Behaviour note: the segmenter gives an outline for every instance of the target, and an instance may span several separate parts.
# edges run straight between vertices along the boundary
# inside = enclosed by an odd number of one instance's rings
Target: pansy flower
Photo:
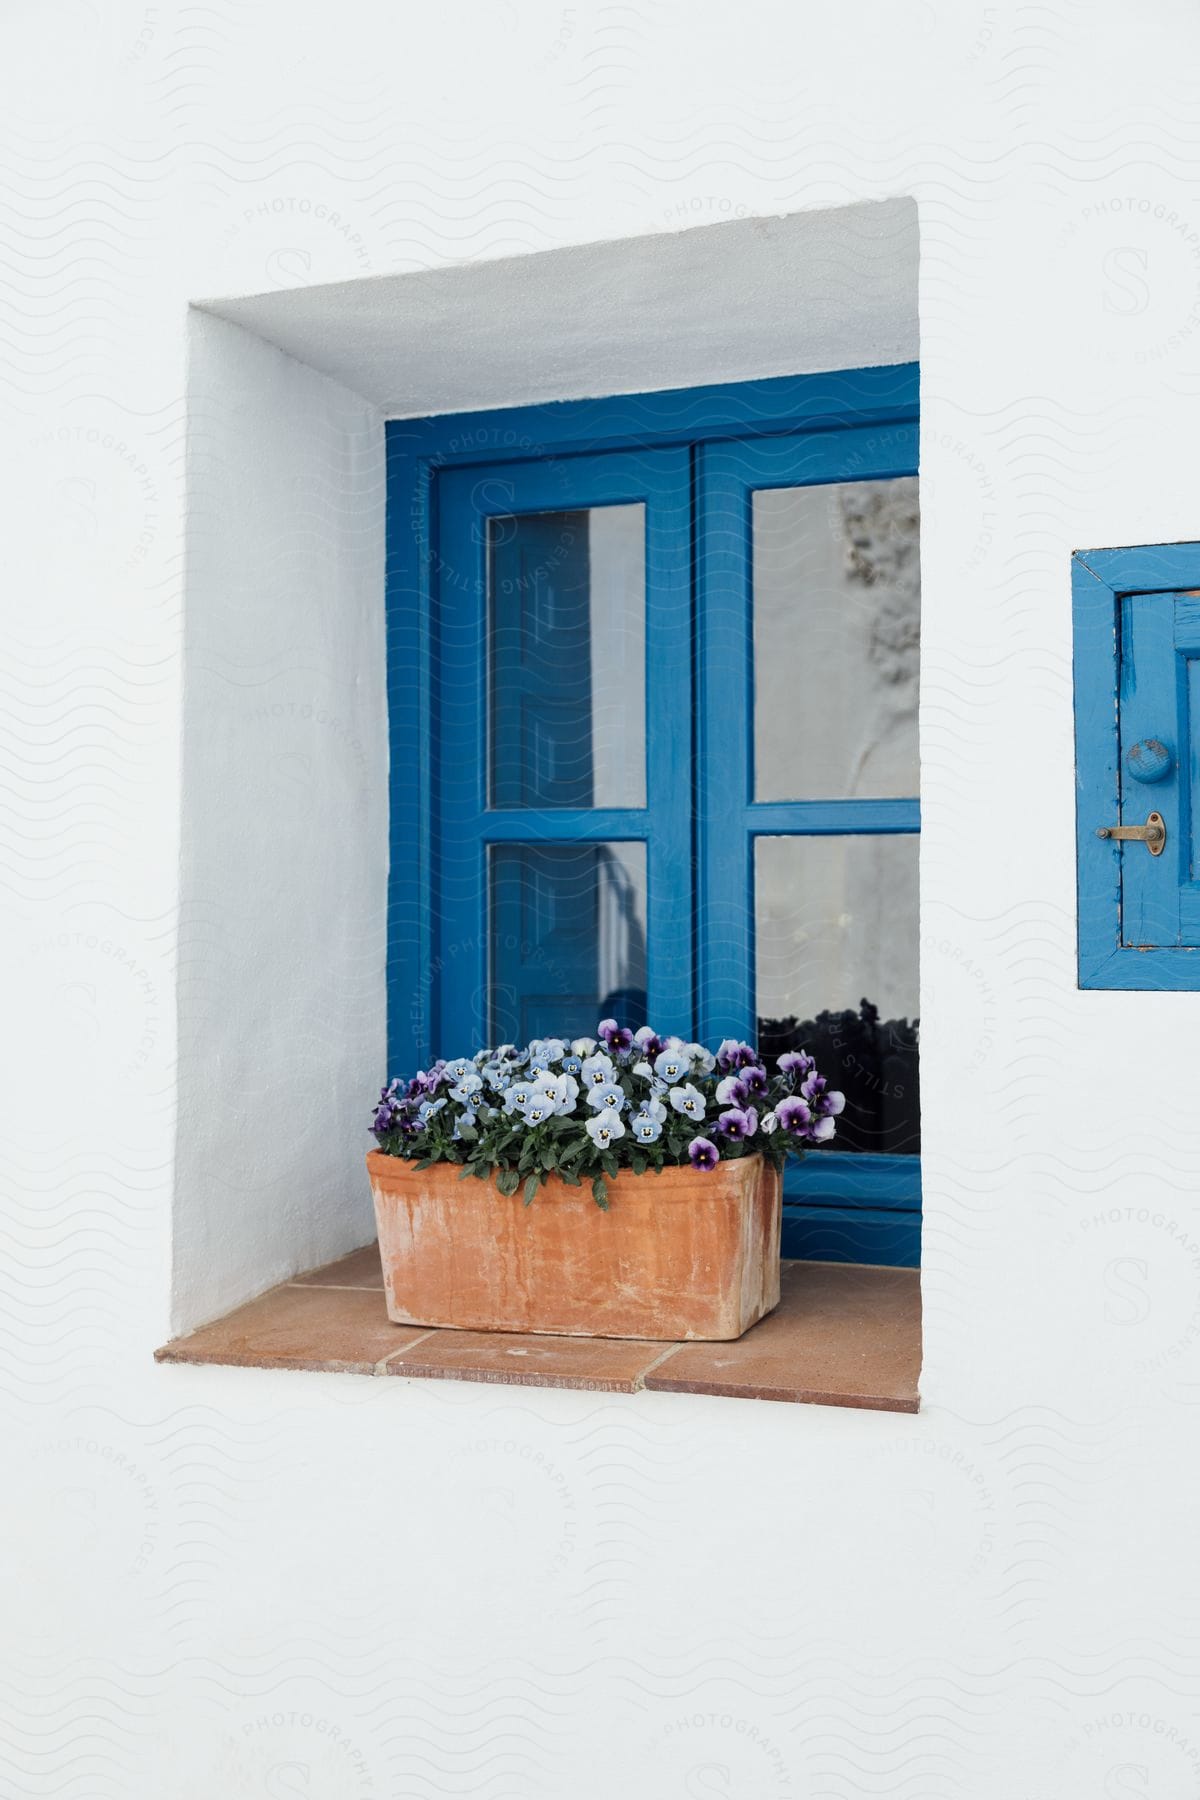
[[[645,1144],[656,1142],[662,1136],[662,1122],[646,1112],[639,1112],[631,1119],[629,1129],[632,1136],[637,1142]]]
[[[633,1043],[640,1051],[643,1057],[647,1059],[653,1059],[666,1047],[663,1040],[648,1025],[640,1028],[633,1035]]]
[[[613,1142],[625,1135],[625,1127],[621,1120],[619,1113],[611,1109],[607,1109],[598,1113],[586,1123],[585,1130],[602,1152]]]
[[[704,1119],[707,1104],[703,1095],[692,1083],[671,1088],[668,1097],[673,1108],[690,1119],[697,1121]]]
[[[780,1102],[775,1109],[775,1114],[778,1125],[794,1137],[803,1137],[807,1135],[813,1117],[810,1107],[800,1096],[789,1096]]]
[[[719,1150],[709,1139],[702,1137],[695,1137],[688,1146],[688,1155],[691,1165],[698,1170],[710,1170],[715,1167],[719,1160]]]
[[[615,1054],[622,1054],[630,1049],[633,1043],[633,1034],[629,1029],[619,1026],[616,1020],[611,1018],[600,1021],[597,1028],[598,1036],[605,1044],[609,1051]]]
[[[720,1113],[717,1122],[718,1129],[728,1138],[737,1141],[751,1138],[757,1129],[758,1121],[756,1111],[752,1108],[746,1109],[732,1108]]]
[[[614,1082],[616,1073],[615,1067],[612,1061],[606,1054],[599,1052],[588,1056],[581,1065],[581,1073],[584,1087],[589,1089],[608,1085]]]
[[[554,1112],[560,1116],[572,1113],[579,1094],[579,1086],[576,1080],[569,1074],[553,1075],[542,1075],[538,1082],[538,1088],[549,1096],[552,1102]]]
[[[622,1089],[614,1083],[607,1084],[590,1089],[587,1094],[587,1103],[590,1108],[599,1111],[608,1109],[621,1113],[627,1105],[627,1099]]]
[[[689,1073],[689,1060],[676,1049],[664,1049],[656,1058],[653,1066],[654,1072],[660,1080],[672,1084],[679,1082]]]
[[[814,1072],[804,1080],[801,1089],[801,1094],[811,1107],[816,1117],[834,1117],[841,1114],[845,1105],[845,1097],[841,1092],[829,1089],[827,1079]]]
[[[780,1073],[795,1080],[801,1080],[813,1071],[815,1067],[814,1059],[804,1051],[789,1051],[781,1055],[777,1061],[777,1067]]]
[[[716,1100],[720,1105],[742,1107],[750,1100],[750,1090],[739,1074],[731,1074],[724,1077],[716,1086]]]
[[[763,1066],[751,1064],[743,1067],[740,1071],[740,1078],[753,1098],[760,1099],[767,1095],[769,1086],[767,1074]]]

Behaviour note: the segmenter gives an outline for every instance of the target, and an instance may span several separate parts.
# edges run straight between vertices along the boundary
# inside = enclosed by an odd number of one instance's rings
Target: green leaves
[[[592,1191],[595,1204],[602,1210],[607,1211],[609,1207],[606,1182],[603,1176],[598,1174],[592,1179]]]
[[[525,1183],[524,1198],[524,1206],[529,1206],[536,1197],[542,1179],[540,1174],[536,1172],[528,1176]]]
[[[520,1175],[517,1169],[511,1168],[496,1170],[495,1180],[498,1191],[504,1196],[509,1197],[515,1193],[520,1183]]]

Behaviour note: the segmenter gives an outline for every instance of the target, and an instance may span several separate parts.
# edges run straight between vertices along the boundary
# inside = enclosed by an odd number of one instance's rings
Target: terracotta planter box
[[[413,1163],[372,1150],[366,1158],[373,1191],[389,1318],[396,1323],[475,1330],[668,1340],[734,1340],[779,1303],[781,1183],[778,1171],[757,1156],[733,1160],[705,1173],[677,1167],[638,1176],[627,1170],[608,1182],[609,1211],[596,1207],[588,1184],[575,1189],[552,1177],[527,1208],[520,1190],[511,1197],[447,1164],[418,1172]]]

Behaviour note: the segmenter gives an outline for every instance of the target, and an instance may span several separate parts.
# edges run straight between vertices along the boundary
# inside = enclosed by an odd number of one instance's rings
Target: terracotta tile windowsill
[[[921,1343],[919,1274],[914,1270],[825,1263],[784,1262],[781,1304],[776,1311],[735,1342],[670,1344],[630,1340],[481,1333],[394,1325],[387,1319],[377,1247],[373,1244],[320,1269],[295,1278],[207,1326],[156,1351],[157,1361],[445,1379],[627,1393],[644,1389],[916,1413]]]

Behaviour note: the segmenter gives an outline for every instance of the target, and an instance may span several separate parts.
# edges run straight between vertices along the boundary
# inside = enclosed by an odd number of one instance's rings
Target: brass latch
[[[1106,839],[1144,843],[1152,856],[1161,856],[1166,842],[1166,832],[1165,821],[1160,813],[1151,810],[1144,825],[1136,826],[1119,826],[1098,828],[1096,836]]]

